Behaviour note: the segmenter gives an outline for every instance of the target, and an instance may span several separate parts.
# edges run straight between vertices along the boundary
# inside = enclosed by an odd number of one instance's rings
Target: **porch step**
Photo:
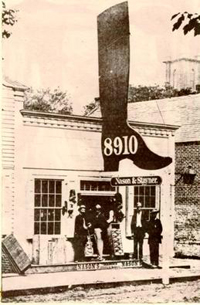
[[[73,263],[75,262],[65,264],[55,265],[32,265],[26,272],[26,274],[48,273],[52,273],[70,271],[76,271],[97,270],[114,269],[135,268],[141,268],[143,267],[141,263],[137,260],[132,259],[130,260],[126,259],[128,260],[123,259],[125,260],[116,260],[92,261]]]

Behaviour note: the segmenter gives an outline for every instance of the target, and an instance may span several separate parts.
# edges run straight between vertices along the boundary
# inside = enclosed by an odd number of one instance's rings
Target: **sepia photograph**
[[[200,303],[200,0],[127,0],[3,0],[1,4],[2,20],[1,161],[1,303],[49,303],[55,302],[140,304],[175,303]]]

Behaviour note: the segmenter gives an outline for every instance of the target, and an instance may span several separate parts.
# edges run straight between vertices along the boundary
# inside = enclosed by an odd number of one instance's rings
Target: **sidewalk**
[[[166,272],[162,269],[146,269],[142,268],[136,269],[118,269],[106,270],[62,272],[39,274],[28,274],[24,276],[13,274],[2,275],[2,288],[3,296],[20,295],[58,291],[61,289],[69,289],[78,286],[86,287],[97,286],[115,286],[125,284],[144,284],[148,282],[161,282],[164,274],[166,277]],[[200,278],[200,260],[181,260],[181,264],[182,268],[177,268],[178,264],[180,265],[180,260],[174,259],[173,263],[174,267],[167,270],[170,280],[170,282],[178,280],[192,280]],[[187,268],[184,268],[184,263],[187,267]],[[187,266],[190,265],[190,268]]]

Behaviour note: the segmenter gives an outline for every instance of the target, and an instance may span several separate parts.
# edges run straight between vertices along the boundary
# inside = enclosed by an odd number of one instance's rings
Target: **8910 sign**
[[[133,135],[129,136],[123,136],[122,138],[118,136],[113,139],[109,138],[109,137],[104,140],[104,144],[103,151],[105,156],[111,156],[112,154],[119,155],[127,155],[131,154],[132,155],[136,153],[138,148],[138,143],[137,138]]]

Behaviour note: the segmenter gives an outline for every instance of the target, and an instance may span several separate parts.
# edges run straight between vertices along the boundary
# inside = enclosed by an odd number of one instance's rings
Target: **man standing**
[[[150,261],[153,267],[159,267],[159,243],[161,243],[162,235],[161,237],[162,230],[162,226],[161,221],[157,218],[156,217],[159,211],[157,209],[153,209],[150,213],[150,219],[148,223],[147,231],[149,235],[148,241],[149,245],[150,255]]]
[[[142,204],[139,202],[137,202],[136,206],[136,210],[132,218],[131,227],[131,231],[133,235],[134,241],[134,258],[137,259],[139,258],[140,261],[141,262],[142,262],[143,256],[143,242],[145,234],[145,219],[143,213],[142,209],[141,211]],[[138,246],[139,248],[139,257],[138,256]]]
[[[74,239],[75,257],[75,261],[84,261],[84,253],[85,247],[87,240],[87,236],[88,230],[87,232],[88,227],[86,226],[85,217],[85,212],[86,210],[85,205],[81,205],[78,210],[79,210],[79,215],[76,216],[75,221],[75,230],[74,235],[75,241]]]
[[[97,246],[98,255],[97,259],[101,261],[104,260],[103,255],[104,244],[104,240],[106,239],[108,224],[103,214],[102,215],[101,207],[98,203],[95,208],[96,209],[96,213],[95,215],[93,224],[94,230]]]

